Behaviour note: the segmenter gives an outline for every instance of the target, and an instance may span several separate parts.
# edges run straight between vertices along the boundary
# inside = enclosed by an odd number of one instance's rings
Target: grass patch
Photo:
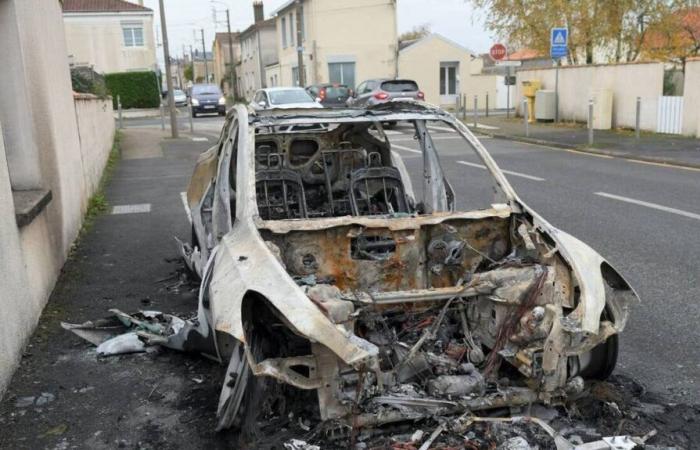
[[[120,131],[116,129],[112,148],[110,152],[108,160],[96,191],[89,200],[81,231],[80,232],[79,239],[91,228],[96,218],[107,211],[109,204],[105,196],[105,187],[109,181],[120,158],[120,149],[122,136]]]

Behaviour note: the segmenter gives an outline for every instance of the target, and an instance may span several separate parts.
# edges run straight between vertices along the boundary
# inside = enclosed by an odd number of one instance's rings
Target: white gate
[[[657,132],[661,133],[676,134],[682,134],[682,124],[683,120],[682,116],[683,108],[683,96],[661,96],[658,103],[657,120]]]

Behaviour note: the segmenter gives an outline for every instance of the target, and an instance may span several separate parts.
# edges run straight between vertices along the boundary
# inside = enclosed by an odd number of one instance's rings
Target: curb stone
[[[618,152],[618,151],[565,144],[540,139],[509,135],[488,132],[472,126],[468,126],[471,131],[493,138],[501,139],[532,144],[561,149],[577,151],[577,152],[608,156],[633,161],[661,164],[671,167],[696,169],[700,169],[700,163],[691,163],[665,158],[649,157]]]

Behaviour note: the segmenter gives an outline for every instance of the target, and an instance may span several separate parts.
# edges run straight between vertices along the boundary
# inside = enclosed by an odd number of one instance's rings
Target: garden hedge
[[[113,103],[115,110],[117,107],[117,96],[121,99],[122,108],[126,109],[131,108],[151,108],[158,107],[160,103],[160,85],[155,72],[149,71],[144,71],[140,72],[123,72],[106,74],[105,79],[106,87],[113,99]]]

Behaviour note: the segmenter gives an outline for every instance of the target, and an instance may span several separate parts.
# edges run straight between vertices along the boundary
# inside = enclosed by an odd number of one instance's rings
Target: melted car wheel
[[[252,372],[245,354],[244,345],[237,341],[233,350],[220,396],[217,414],[218,421],[217,426],[217,431],[227,429],[252,431],[258,415],[262,412],[260,408],[252,407],[252,405],[259,405],[267,399],[266,393],[270,382],[268,377],[256,377]],[[249,346],[254,359],[259,360],[262,354],[262,339],[254,336]]]
[[[615,333],[604,342],[595,347],[589,352],[569,360],[570,366],[569,368],[570,376],[578,375],[585,379],[605,380],[611,375],[616,366],[619,349],[619,336]],[[601,315],[601,321],[606,320],[610,320],[611,315],[607,307]]]

